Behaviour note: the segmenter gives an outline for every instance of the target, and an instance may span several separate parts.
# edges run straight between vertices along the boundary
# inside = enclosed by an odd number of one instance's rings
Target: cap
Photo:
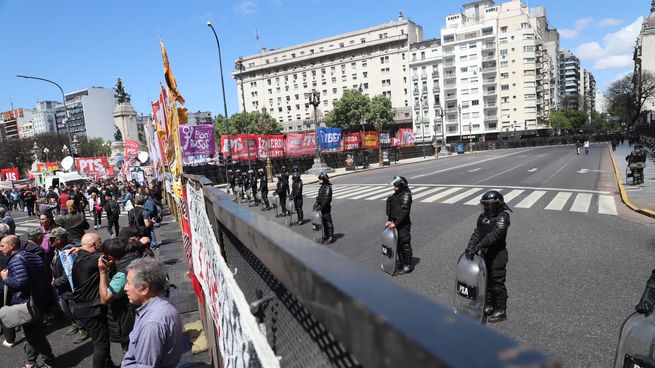
[[[28,239],[32,240],[40,237],[43,236],[43,231],[41,228],[37,227],[33,227],[33,228],[28,229],[27,233],[28,237]]]
[[[53,229],[52,229],[49,234],[50,237],[60,237],[66,235],[67,235],[67,231],[63,228],[61,227],[57,227]]]

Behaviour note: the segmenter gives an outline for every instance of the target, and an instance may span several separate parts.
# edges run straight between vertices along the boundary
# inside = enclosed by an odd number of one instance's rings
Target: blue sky
[[[60,98],[57,88],[46,83],[15,78],[15,74],[28,74],[56,80],[68,92],[94,86],[113,87],[118,76],[122,78],[138,113],[149,113],[149,100],[155,98],[159,83],[163,81],[163,69],[157,35],[158,29],[167,48],[168,55],[180,89],[190,111],[211,111],[215,114],[223,111],[216,44],[206,23],[209,19],[214,24],[221,40],[229,115],[237,111],[237,94],[235,81],[229,76],[237,56],[254,54],[257,50],[255,28],[260,32],[259,47],[278,48],[372,26],[396,19],[400,10],[409,18],[423,26],[425,38],[438,37],[446,15],[458,11],[465,1],[435,0],[394,1],[388,0],[246,0],[128,1],[122,0],[100,1],[78,0],[62,1],[0,0],[0,43],[5,51],[0,58],[0,111],[7,111],[12,106],[33,108],[37,100]],[[604,90],[611,81],[631,70],[632,47],[640,24],[640,17],[649,15],[650,0],[628,0],[620,2],[605,0],[529,0],[530,7],[545,6],[551,27],[560,29],[562,47],[577,51],[585,67],[595,74],[600,89]]]

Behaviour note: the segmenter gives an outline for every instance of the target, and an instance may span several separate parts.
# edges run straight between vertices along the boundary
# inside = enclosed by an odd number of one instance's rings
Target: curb
[[[636,212],[649,217],[655,218],[655,212],[651,210],[639,208],[632,203],[629,199],[623,183],[623,179],[619,171],[618,165],[611,150],[611,147],[608,143],[607,147],[614,169],[615,178],[620,194],[623,203]]]

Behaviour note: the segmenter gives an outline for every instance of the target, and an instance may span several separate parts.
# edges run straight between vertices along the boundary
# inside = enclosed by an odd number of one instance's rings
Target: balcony
[[[450,94],[445,96],[445,100],[448,101],[457,100],[457,95],[455,94]]]
[[[437,86],[436,86],[432,88],[432,92],[435,94],[438,94],[440,92],[440,88]]]
[[[419,92],[418,88],[414,88],[413,93],[414,95],[418,95],[419,93]]]
[[[455,106],[451,106],[453,107],[446,107],[445,110],[446,113],[458,113],[458,108]]]
[[[483,61],[491,61],[496,60],[496,56],[494,55],[483,55],[482,58]]]
[[[484,121],[487,122],[496,121],[498,120],[498,116],[499,115],[495,114],[484,115]]]
[[[484,109],[496,109],[497,107],[497,103],[495,102],[488,102],[484,104]]]
[[[412,75],[412,80],[418,80],[418,75]]]
[[[482,48],[483,50],[494,49],[496,48],[496,46],[495,42],[494,42],[483,43]]]
[[[438,77],[439,77],[439,73],[438,70],[433,70],[432,72],[432,76],[433,78]]]
[[[483,96],[492,96],[497,94],[497,90],[494,88],[490,88],[488,89],[484,89],[483,94]]]
[[[421,75],[421,79],[427,79],[427,74],[423,73]]]
[[[493,67],[486,67],[481,69],[481,72],[484,74],[495,73],[497,72],[497,68],[495,66]]]
[[[421,94],[424,95],[428,93],[428,91],[427,87],[423,87],[425,88],[422,88]]]
[[[495,77],[493,78],[484,78],[483,80],[483,84],[487,85],[488,84],[496,84],[496,79]]]

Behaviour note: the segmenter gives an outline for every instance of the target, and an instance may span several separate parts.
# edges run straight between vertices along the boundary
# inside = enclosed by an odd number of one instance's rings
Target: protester
[[[118,235],[120,230],[119,221],[119,217],[121,212],[121,208],[119,203],[113,198],[111,192],[107,191],[104,196],[105,196],[104,210],[105,210],[107,217],[107,229],[111,237],[114,237]]]
[[[94,229],[97,231],[102,224],[102,217],[103,207],[102,202],[100,198],[96,192],[91,192],[91,199],[90,203],[91,209],[89,210],[93,213],[94,223]]]
[[[85,233],[85,230],[89,229],[90,226],[83,213],[78,213],[74,200],[69,200],[66,204],[66,208],[67,214],[59,216],[55,219],[55,224],[60,227],[63,227],[69,233],[69,240],[74,241],[79,241]]]
[[[0,320],[0,326],[2,330],[2,334],[4,335],[4,340],[2,343],[4,346],[9,348],[13,347],[15,343],[16,333],[15,328],[6,327]],[[0,223],[0,240],[10,234],[10,229],[8,225],[4,223]],[[7,256],[0,252],[0,270],[6,269],[9,260],[9,256]],[[4,283],[1,277],[0,280],[0,307],[4,305]]]
[[[51,311],[52,290],[49,286],[49,277],[42,259],[37,255],[20,249],[21,245],[20,239],[14,235],[7,235],[0,240],[0,252],[9,257],[7,268],[0,271],[0,276],[11,292],[11,305],[21,304],[29,301],[34,314],[31,321],[22,325],[26,343],[25,347],[26,361],[24,366],[28,368],[37,367],[37,360],[40,354],[43,358],[43,364],[39,367],[56,367],[55,357],[46,336],[43,322],[40,316]]]
[[[167,287],[166,273],[162,264],[152,258],[140,258],[131,262],[127,269],[127,283],[124,288],[131,304],[139,306],[133,331],[130,335],[130,342],[129,347],[123,359],[122,367],[158,367],[163,368],[176,367],[181,358],[183,350],[183,338],[181,316],[174,306],[161,295]]]
[[[2,207],[0,207],[0,218],[2,222],[8,225],[10,229],[10,234],[15,234],[15,229],[16,227],[15,222],[12,216],[8,213],[6,208]]]

